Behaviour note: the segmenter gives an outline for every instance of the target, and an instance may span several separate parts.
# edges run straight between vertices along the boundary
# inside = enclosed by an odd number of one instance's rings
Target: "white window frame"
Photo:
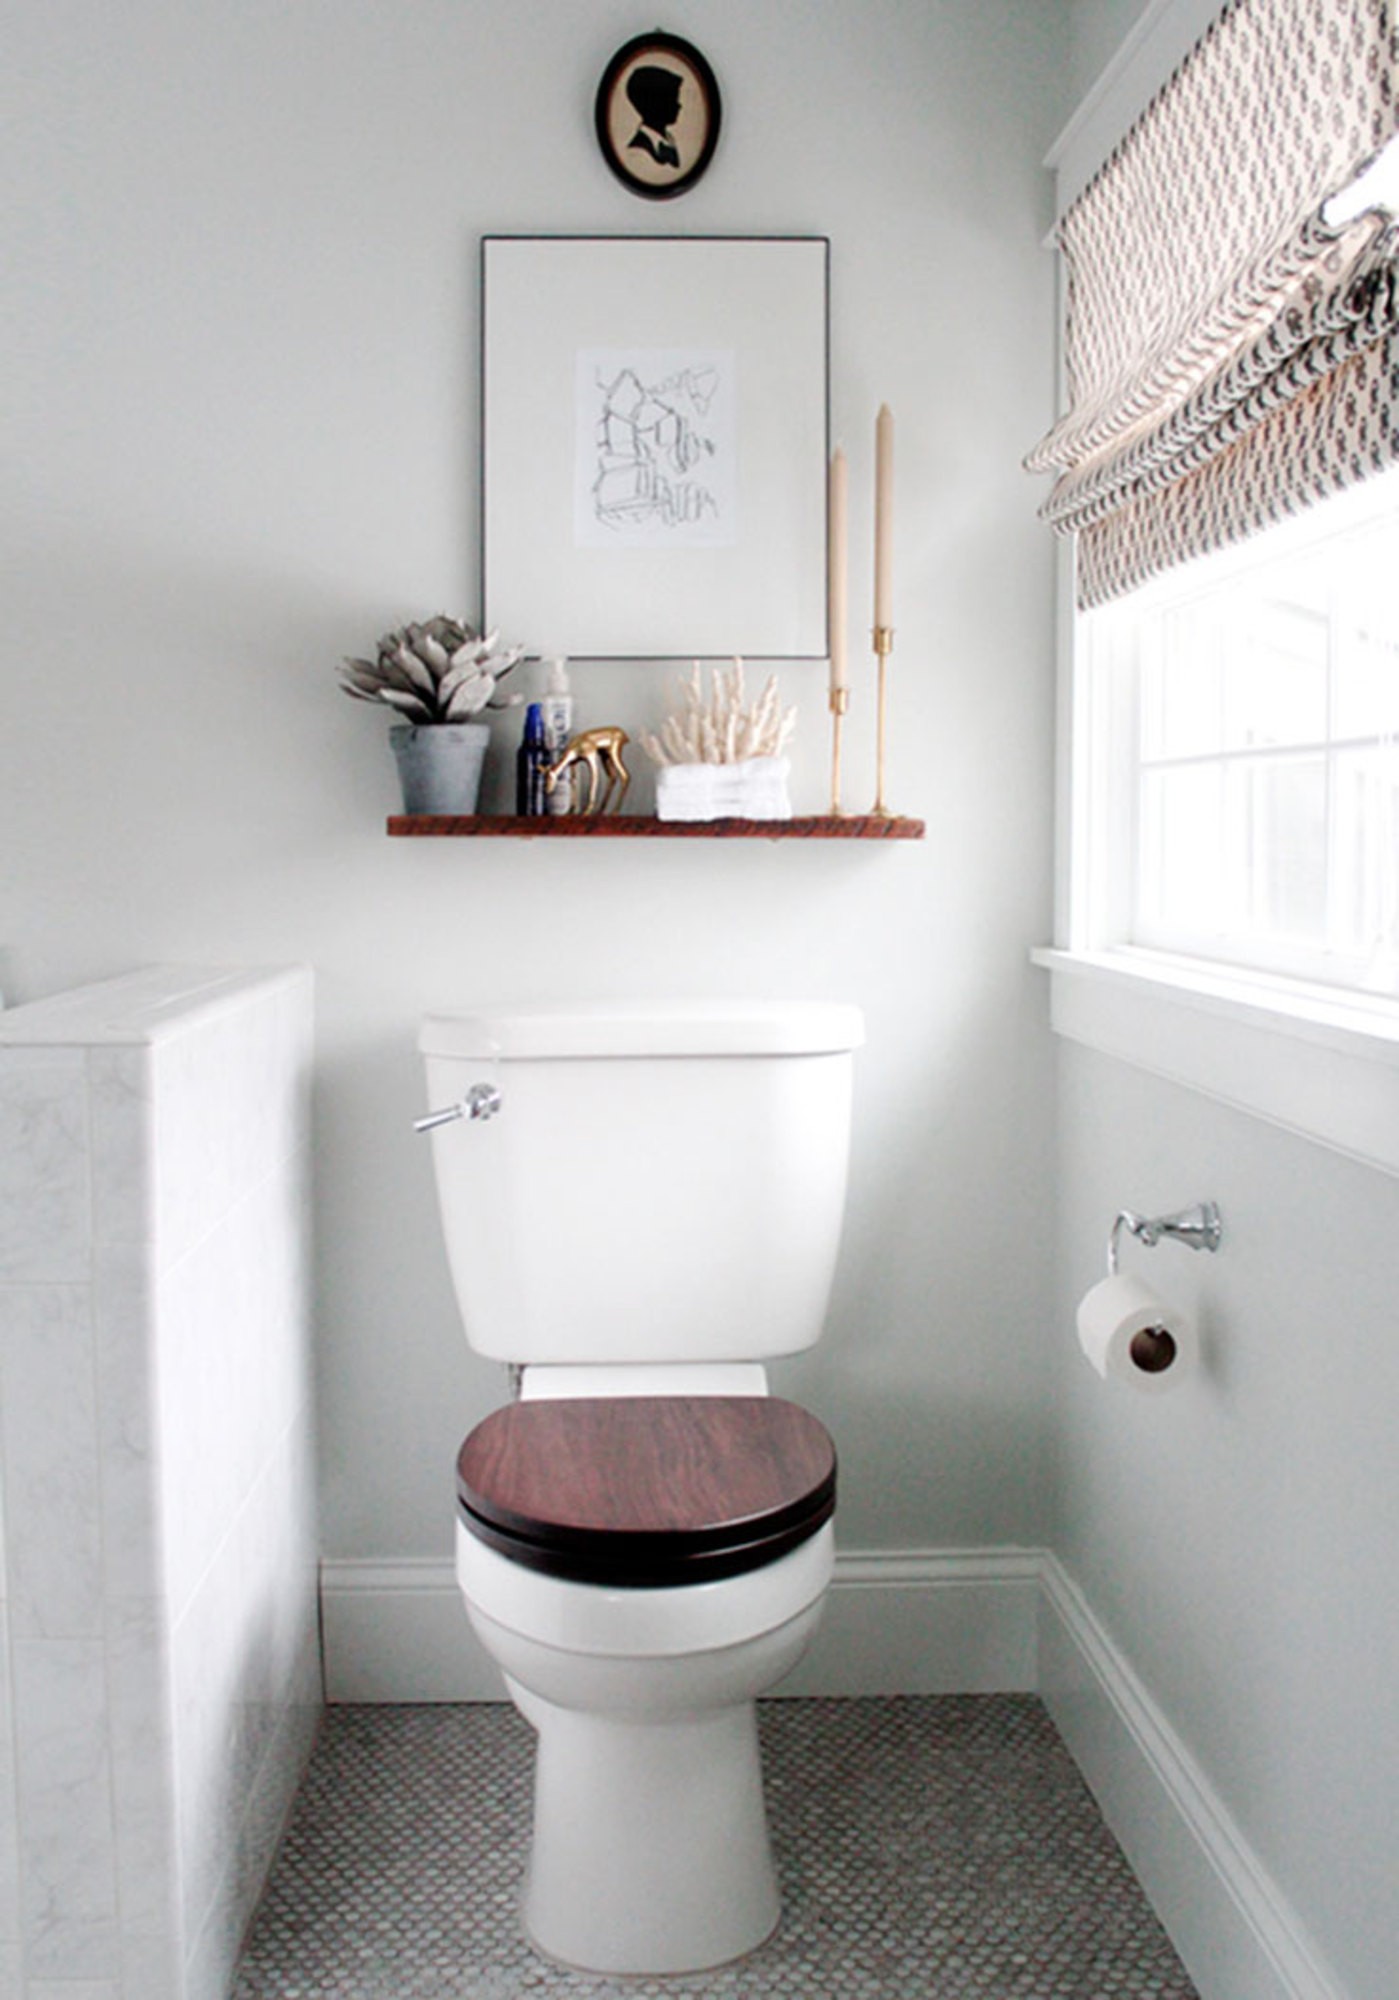
[[[1058,796],[1055,945],[1031,955],[1050,974],[1052,1026],[1064,1037],[1175,1082],[1381,1170],[1399,1175],[1399,1001],[1118,944],[1127,927],[1099,868],[1103,822],[1115,803],[1091,782],[1098,737],[1107,724],[1101,691],[1079,657],[1070,549],[1065,543],[1060,567]],[[1218,0],[1154,0],[1050,155],[1063,211],[1217,10]]]

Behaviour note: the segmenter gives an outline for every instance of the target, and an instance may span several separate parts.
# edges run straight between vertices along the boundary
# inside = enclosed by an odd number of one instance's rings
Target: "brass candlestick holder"
[[[832,686],[829,691],[829,705],[832,716],[832,763],[830,811],[832,817],[843,817],[843,809],[840,802],[842,741],[843,720],[849,706],[849,694],[846,686]]]
[[[874,626],[872,636],[874,649],[878,662],[877,705],[877,778],[876,797],[871,816],[878,818],[895,818],[885,799],[887,661],[893,649],[894,629],[888,626]]]

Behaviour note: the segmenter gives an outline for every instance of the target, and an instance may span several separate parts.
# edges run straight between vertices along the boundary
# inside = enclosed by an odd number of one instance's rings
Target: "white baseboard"
[[[1036,1685],[1036,1622],[1040,1568],[1039,1552],[1016,1549],[841,1553],[821,1626],[806,1657],[779,1690],[784,1694],[852,1695],[1033,1691]],[[504,1699],[504,1685],[467,1623],[450,1561],[323,1561],[320,1571],[327,1699],[333,1702],[448,1702]]]
[[[1038,1690],[1204,2000],[1347,2000],[1346,1992],[1195,1760],[1057,1558],[1047,1551],[1043,1557]]]
[[[782,1696],[1039,1692],[1205,2000],[1348,2000],[1347,1994],[1199,1766],[1057,1558],[1038,1549],[839,1553],[823,1623],[807,1656],[777,1691]],[[450,1561],[323,1561],[321,1575],[326,1695],[330,1702],[466,1702],[504,1699],[503,1683],[466,1622]]]
[[[507,1698],[499,1672],[481,1647],[468,1622],[450,1559],[340,1560],[322,1558],[320,1573],[322,1639],[326,1700],[332,1703],[413,1703],[498,1701]]]

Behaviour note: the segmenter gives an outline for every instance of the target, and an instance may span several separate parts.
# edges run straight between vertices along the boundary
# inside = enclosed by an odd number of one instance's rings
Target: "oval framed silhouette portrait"
[[[717,144],[721,117],[720,93],[709,62],[692,44],[678,37],[655,31],[632,39],[614,54],[601,79],[595,105],[596,132],[603,156],[615,174],[633,193],[652,199],[674,198],[690,189],[707,169]]]

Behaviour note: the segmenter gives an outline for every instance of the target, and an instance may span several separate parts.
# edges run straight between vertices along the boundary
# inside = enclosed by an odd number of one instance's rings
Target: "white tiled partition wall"
[[[0,1014],[0,1965],[4,2000],[221,2000],[320,1713],[309,1320],[308,1122],[312,983],[305,969],[242,972],[154,968]]]

